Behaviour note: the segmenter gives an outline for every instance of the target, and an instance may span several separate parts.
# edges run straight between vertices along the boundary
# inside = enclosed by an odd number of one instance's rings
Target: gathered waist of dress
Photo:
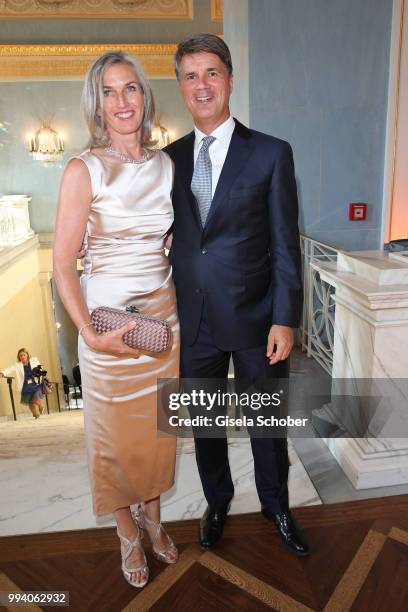
[[[161,234],[156,237],[148,234],[144,236],[140,234],[136,237],[105,236],[98,236],[86,235],[86,243],[88,248],[98,250],[111,247],[118,248],[128,248],[132,247],[136,248],[159,249],[164,248],[164,238]]]
[[[83,261],[84,273],[91,275],[99,274],[129,276],[145,274],[152,274],[163,278],[168,275],[170,268],[170,264],[163,245],[163,238],[156,241],[152,240],[148,241],[116,240],[93,241],[89,240],[86,249],[86,254]]]

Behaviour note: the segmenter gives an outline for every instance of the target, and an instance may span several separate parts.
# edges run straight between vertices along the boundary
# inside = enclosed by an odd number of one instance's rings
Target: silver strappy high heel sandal
[[[141,540],[143,536],[143,532],[140,526],[138,524],[138,533],[136,538],[133,542],[121,534],[119,529],[117,526],[117,534],[121,543],[125,546],[125,551],[122,555],[122,563],[121,567],[125,580],[132,586],[138,588],[142,588],[147,584],[149,577],[149,569],[146,561],[146,557],[143,549],[141,545]],[[143,555],[143,564],[136,568],[132,568],[126,567],[126,562],[136,547]],[[132,576],[138,572],[144,573],[146,578],[137,583],[132,581]]]
[[[177,548],[172,540],[165,530],[161,522],[158,523],[147,517],[143,510],[143,508],[139,506],[137,510],[131,513],[137,523],[140,529],[145,528],[151,541],[153,555],[161,562],[169,564],[173,564],[177,562],[178,558],[178,552]],[[164,549],[157,548],[155,545],[162,529],[167,539],[167,544]],[[155,534],[152,538],[147,530],[146,525],[153,526],[156,528]],[[175,553],[174,558],[167,556],[171,550]]]

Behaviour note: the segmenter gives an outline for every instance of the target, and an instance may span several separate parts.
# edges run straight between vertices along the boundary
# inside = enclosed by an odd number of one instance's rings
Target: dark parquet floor
[[[212,552],[201,551],[196,542],[197,520],[170,523],[167,529],[179,546],[180,558],[175,566],[166,566],[156,561],[147,549],[151,578],[147,587],[140,591],[129,586],[121,576],[118,543],[114,529],[104,529],[0,538],[0,591],[70,591],[70,609],[75,611],[118,612],[122,611],[189,612],[278,610],[288,612],[302,611],[351,612],[399,612],[408,609],[408,495],[399,496],[295,509],[294,514],[303,528],[311,548],[311,554],[301,559],[283,547],[274,528],[258,513],[230,517],[226,524],[224,538]],[[41,610],[39,606],[31,605],[20,610]],[[44,610],[60,610],[65,608],[45,607]]]

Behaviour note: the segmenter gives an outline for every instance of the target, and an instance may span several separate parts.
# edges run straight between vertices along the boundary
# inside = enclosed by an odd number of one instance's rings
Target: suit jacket
[[[204,299],[206,304],[207,315],[215,343],[221,350],[230,351],[259,346],[266,343],[268,331],[272,323],[295,327],[299,325],[302,302],[302,289],[298,221],[298,204],[292,150],[287,142],[247,128],[235,119],[236,124],[206,222],[202,228],[197,202],[191,191],[193,168],[194,131],[170,145],[165,150],[176,164],[173,190],[174,226],[171,255],[183,344],[191,345],[196,340]]]

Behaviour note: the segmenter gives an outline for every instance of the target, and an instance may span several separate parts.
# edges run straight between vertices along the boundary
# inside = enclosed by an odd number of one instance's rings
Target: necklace
[[[126,163],[141,164],[147,161],[152,157],[154,153],[142,147],[142,158],[136,159],[130,158],[115,149],[111,146],[109,146],[104,149],[108,154],[112,155],[118,158],[122,161]]]

